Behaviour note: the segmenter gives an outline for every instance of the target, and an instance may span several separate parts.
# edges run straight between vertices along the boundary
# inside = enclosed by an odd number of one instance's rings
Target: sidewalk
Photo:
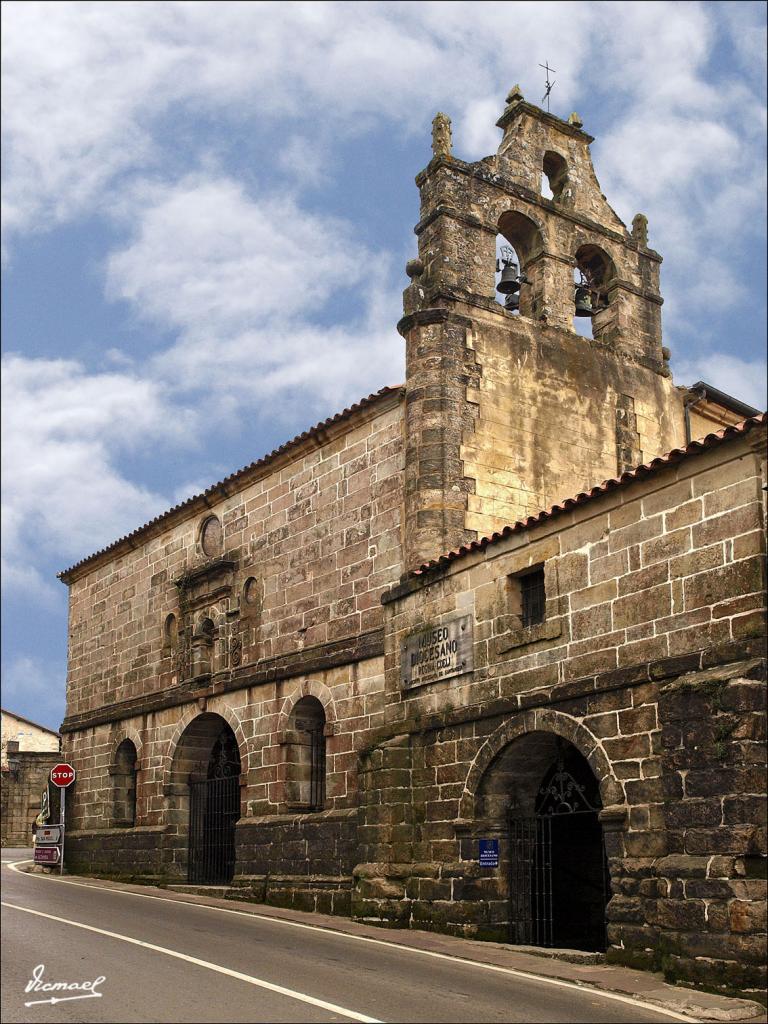
[[[390,930],[334,916],[304,912],[224,898],[225,888],[216,886],[214,895],[201,895],[186,886],[161,888],[66,875],[63,880],[140,894],[144,896],[191,903],[292,922],[438,955],[487,964],[536,976],[556,979],[635,998],[657,1007],[700,1021],[766,1022],[766,1010],[757,1002],[731,998],[667,984],[660,975],[602,963],[594,963],[595,955],[563,951],[562,955],[554,950],[530,952],[510,945],[468,940],[425,931]],[[31,865],[22,870],[33,870]]]

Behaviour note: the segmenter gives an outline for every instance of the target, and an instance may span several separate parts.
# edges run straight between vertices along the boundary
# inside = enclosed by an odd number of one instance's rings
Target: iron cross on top
[[[546,88],[544,96],[542,98],[542,104],[546,99],[547,105],[547,111],[550,112],[550,94],[555,82],[553,80],[550,84],[549,76],[550,72],[556,73],[556,69],[550,68],[546,60],[544,65],[538,65],[546,70]]]

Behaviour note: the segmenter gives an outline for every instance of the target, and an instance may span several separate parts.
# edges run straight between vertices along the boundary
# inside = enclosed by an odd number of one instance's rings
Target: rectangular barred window
[[[546,600],[545,591],[544,572],[543,568],[539,568],[534,571],[520,577],[521,617],[521,624],[524,628],[542,623],[545,618]]]

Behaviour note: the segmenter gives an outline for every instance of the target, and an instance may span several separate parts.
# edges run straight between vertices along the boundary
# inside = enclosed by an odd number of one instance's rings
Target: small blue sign
[[[479,839],[479,863],[481,867],[499,867],[499,839]]]

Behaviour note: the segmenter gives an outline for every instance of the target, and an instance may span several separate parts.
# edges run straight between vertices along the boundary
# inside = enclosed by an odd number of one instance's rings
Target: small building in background
[[[2,741],[0,758],[1,790],[1,837],[2,847],[29,846],[32,840],[32,824],[41,810],[42,792],[47,787],[50,770],[59,761],[61,740],[59,733],[13,712],[2,708]]]

